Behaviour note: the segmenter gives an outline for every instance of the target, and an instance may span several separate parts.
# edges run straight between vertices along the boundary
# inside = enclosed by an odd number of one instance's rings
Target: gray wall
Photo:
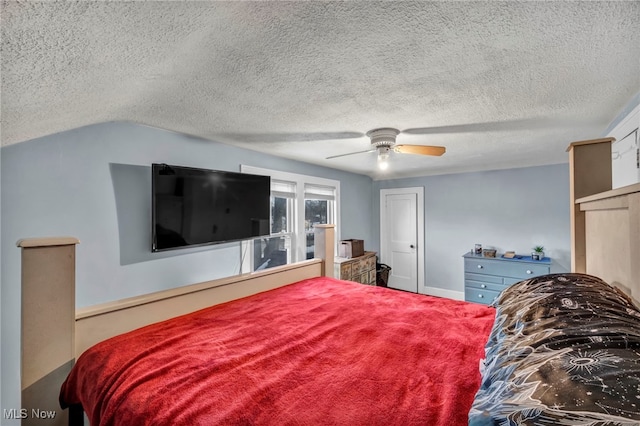
[[[368,177],[284,159],[145,126],[122,122],[93,125],[2,148],[1,166],[2,182],[1,202],[2,268],[1,274],[2,360],[2,408],[19,408],[20,348],[20,250],[14,245],[20,238],[69,235],[79,238],[81,242],[77,247],[77,306],[82,307],[169,288],[237,274],[240,267],[239,242],[201,248],[151,254],[150,208],[151,192],[150,163],[156,162],[234,171],[243,164],[339,180],[341,184],[341,226],[343,238],[360,238],[373,241],[372,180]]]
[[[546,254],[553,258],[552,272],[570,271],[569,164],[548,166],[391,180],[374,182],[374,204],[379,207],[380,189],[411,187],[425,187],[425,286],[452,291],[462,292],[464,284],[462,255],[467,252],[477,243],[503,251],[512,250],[522,254],[529,254],[534,245],[544,245]],[[374,222],[374,240],[379,242],[380,214],[377,206]]]
[[[0,310],[0,383],[4,382],[2,373],[2,352],[1,348],[4,347],[4,341],[2,338],[2,331],[3,325],[2,317],[2,313]],[[2,233],[2,199],[1,195],[2,191],[0,190],[0,242],[3,242]],[[0,189],[2,188],[2,166],[2,151],[0,148]],[[0,270],[0,309],[2,309],[2,292],[2,275]],[[0,384],[0,409],[4,408],[2,396],[2,387]],[[0,243],[0,266],[2,266],[2,244]]]

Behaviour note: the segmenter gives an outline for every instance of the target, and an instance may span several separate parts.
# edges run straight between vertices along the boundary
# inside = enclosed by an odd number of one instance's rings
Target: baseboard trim
[[[464,300],[464,292],[457,291],[433,287],[424,286],[420,293],[434,296],[443,297],[456,300]]]

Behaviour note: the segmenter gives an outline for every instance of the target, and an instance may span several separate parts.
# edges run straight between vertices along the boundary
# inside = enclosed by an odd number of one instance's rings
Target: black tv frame
[[[266,176],[219,170],[173,165],[162,163],[152,163],[152,192],[151,219],[152,237],[151,252],[160,252],[221,244],[237,241],[249,240],[270,235],[270,177]],[[159,194],[158,177],[165,173],[170,174],[175,172],[189,176],[203,176],[211,179],[237,183],[241,181],[255,196],[256,190],[262,198],[260,203],[247,208],[252,214],[263,209],[257,217],[252,218],[251,235],[241,234],[233,235],[229,238],[213,239],[196,243],[188,243],[184,237],[179,231],[168,229],[172,234],[174,238],[183,238],[179,244],[159,244],[158,219],[159,206],[158,199]],[[220,211],[211,212],[220,216]],[[229,197],[230,192],[224,194]],[[223,222],[217,225],[225,225]]]

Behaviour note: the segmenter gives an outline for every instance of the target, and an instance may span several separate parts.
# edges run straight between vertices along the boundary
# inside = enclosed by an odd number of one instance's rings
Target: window
[[[291,243],[293,239],[294,229],[293,224],[294,212],[295,190],[296,184],[292,182],[279,181],[272,178],[271,187],[271,203],[270,236],[265,238],[254,239],[252,248],[253,266],[250,270],[254,271],[291,263]]]
[[[306,184],[304,194],[304,204],[306,244],[306,258],[310,259],[314,257],[314,225],[321,224],[335,223],[334,213],[335,195],[335,187],[329,187]]]
[[[336,233],[338,229],[337,219],[339,215],[339,181],[245,166],[241,166],[241,172],[271,176],[271,235],[242,243],[242,272],[255,271],[312,258],[314,254],[314,225],[331,223],[336,224]]]

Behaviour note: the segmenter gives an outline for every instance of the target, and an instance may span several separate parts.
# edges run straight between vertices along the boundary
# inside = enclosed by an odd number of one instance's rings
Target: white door
[[[380,261],[390,266],[391,270],[389,275],[388,286],[392,288],[413,292],[418,292],[419,286],[419,280],[424,285],[423,273],[424,269],[423,245],[423,188],[402,188],[404,189],[381,190],[381,252]]]

